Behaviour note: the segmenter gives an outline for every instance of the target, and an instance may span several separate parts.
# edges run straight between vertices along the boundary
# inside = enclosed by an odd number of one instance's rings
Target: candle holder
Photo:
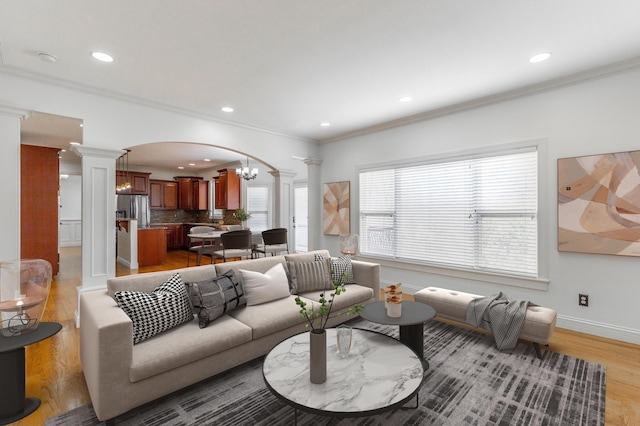
[[[52,279],[52,269],[50,263],[41,259],[20,260],[0,262],[0,333],[6,337],[18,336],[35,330],[40,322],[46,305]]]

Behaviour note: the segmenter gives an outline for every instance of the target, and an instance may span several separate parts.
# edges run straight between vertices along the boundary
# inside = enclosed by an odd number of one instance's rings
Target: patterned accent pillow
[[[135,344],[193,319],[193,314],[187,290],[178,272],[168,280],[150,293],[134,291],[119,291],[113,294],[120,308],[129,316],[133,323],[133,339]]]
[[[187,285],[194,312],[198,315],[200,328],[204,328],[212,321],[238,307],[247,305],[242,285],[237,281],[233,270],[230,270],[223,275],[204,281],[189,283]]]
[[[336,279],[339,284],[348,284],[355,283],[353,276],[352,264],[350,255],[345,255],[335,258],[331,258],[331,271],[332,277]],[[314,254],[315,260],[325,259],[325,257],[318,254]]]
[[[298,294],[312,291],[333,289],[333,286],[329,270],[330,260],[323,258],[319,260],[307,262],[287,262],[289,272],[290,286],[292,294]]]

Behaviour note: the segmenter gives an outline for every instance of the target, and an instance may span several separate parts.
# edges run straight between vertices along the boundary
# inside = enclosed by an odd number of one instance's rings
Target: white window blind
[[[247,212],[251,214],[251,216],[247,221],[247,225],[253,232],[260,232],[269,229],[269,189],[267,185],[252,185],[247,187]]]
[[[360,176],[360,252],[366,255],[388,257],[399,260],[473,270],[478,270],[533,277],[537,276],[537,153],[533,147],[524,151],[496,154],[485,157],[448,160],[396,167],[381,170],[361,171]]]

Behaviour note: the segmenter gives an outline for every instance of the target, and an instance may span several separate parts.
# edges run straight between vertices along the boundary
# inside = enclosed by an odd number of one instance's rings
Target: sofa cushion
[[[333,286],[330,273],[330,260],[321,257],[319,260],[307,262],[287,262],[291,291],[292,294],[297,294],[317,290],[333,289]]]
[[[265,274],[255,271],[239,269],[243,280],[243,285],[246,296],[246,300],[247,306],[262,304],[286,297],[290,295],[288,279],[286,272],[282,264],[278,263],[270,269]]]
[[[345,256],[335,257],[330,259],[330,266],[331,276],[333,280],[335,280],[339,284],[355,283],[354,282],[351,259],[351,255],[343,255]],[[315,254],[315,259],[318,260],[324,259],[325,257],[319,254]]]
[[[355,284],[348,284],[340,295],[334,297],[332,312],[334,312],[353,305],[366,302],[374,296],[374,292],[372,288]],[[324,293],[325,299],[330,300],[330,292],[326,291],[313,291],[300,294],[300,296],[313,302],[308,304],[308,308],[312,306],[319,306],[320,295]]]
[[[151,293],[134,291],[119,291],[114,294],[116,301],[133,322],[133,339],[135,344],[193,319],[193,314],[187,291],[180,274],[176,273],[163,284],[156,288]]]
[[[252,335],[254,340],[268,335],[286,330],[287,328],[302,324],[306,321],[300,314],[300,308],[295,302],[295,296],[289,295],[288,297],[280,299],[267,303],[250,306],[230,312],[230,316],[246,325],[252,329]]]
[[[136,382],[160,374],[250,342],[252,337],[252,329],[227,315],[223,315],[210,326],[200,330],[196,321],[188,322],[161,334],[144,341],[133,347],[131,366],[129,374],[131,382]],[[247,309],[243,307],[233,312]]]
[[[198,315],[200,328],[204,328],[211,322],[225,313],[230,311],[238,307],[246,305],[245,295],[242,286],[235,278],[234,270],[231,270],[220,276],[203,281],[188,283],[188,289],[193,310]]]

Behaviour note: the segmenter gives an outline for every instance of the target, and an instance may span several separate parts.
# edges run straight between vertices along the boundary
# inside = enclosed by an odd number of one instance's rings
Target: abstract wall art
[[[325,183],[323,194],[323,212],[324,234],[329,235],[345,235],[350,233],[350,181],[343,181],[341,182]]]
[[[632,256],[640,256],[640,151],[616,153],[558,159],[558,250],[562,252],[574,252]]]

